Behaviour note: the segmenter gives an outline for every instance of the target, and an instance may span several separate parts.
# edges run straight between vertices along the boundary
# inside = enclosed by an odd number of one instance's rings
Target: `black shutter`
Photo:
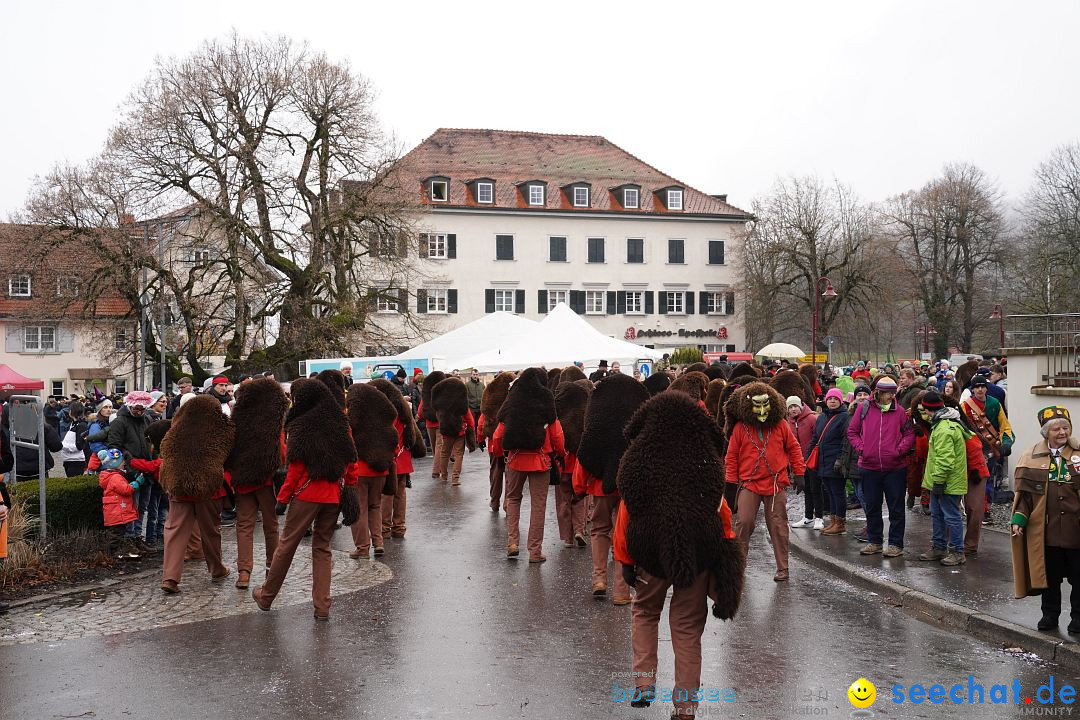
[[[525,292],[522,288],[515,290],[515,314],[525,314]]]
[[[685,310],[687,315],[695,313],[694,300],[694,294],[691,290],[684,293]]]
[[[724,264],[724,253],[725,249],[724,245],[724,241],[709,241],[709,264]]]
[[[617,296],[616,291],[607,291],[606,294],[605,310],[606,314],[615,314],[617,310]]]
[[[664,315],[668,313],[667,296],[667,291],[658,291],[659,299],[659,303],[658,314]]]
[[[421,259],[429,257],[428,238],[427,234],[420,234],[419,239],[419,256]]]
[[[495,310],[495,289],[487,289],[485,292],[485,313],[493,313]]]
[[[579,314],[584,314],[585,310],[585,291],[575,291],[571,290],[569,293],[570,301],[570,306],[573,311]]]
[[[735,315],[735,295],[732,291],[726,294],[725,305],[726,303],[726,314],[731,315]]]
[[[398,289],[398,302],[399,312],[405,313],[408,303],[408,291],[404,289]]]
[[[447,234],[447,259],[456,259],[456,234]]]
[[[698,312],[702,314],[706,314],[709,312],[708,305],[708,301],[709,293],[704,291],[698,292]]]
[[[538,299],[537,303],[538,313],[542,314],[546,314],[548,310],[548,303],[547,290],[542,289],[538,291]]]
[[[644,312],[647,314],[654,314],[654,291],[647,291],[643,293],[644,295]]]
[[[458,291],[455,289],[449,289],[447,292],[447,307],[448,313],[456,314],[458,311]]]
[[[427,313],[427,291],[423,289],[419,289],[416,291],[417,305],[417,313]]]
[[[616,314],[626,314],[626,291],[617,291],[616,296]]]

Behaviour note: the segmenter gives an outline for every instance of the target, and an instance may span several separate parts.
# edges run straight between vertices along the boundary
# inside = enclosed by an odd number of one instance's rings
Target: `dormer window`
[[[639,190],[636,188],[623,188],[623,207],[629,209],[637,209],[639,206]]]
[[[531,206],[543,206],[545,203],[544,192],[544,188],[542,185],[534,184],[528,186],[528,204]]]
[[[494,188],[494,184],[490,182],[476,182],[476,198],[478,203],[485,204],[493,204]]]
[[[430,199],[434,202],[448,202],[448,181],[443,179],[435,180],[434,179],[430,181]]]
[[[666,192],[666,206],[668,210],[677,210],[681,211],[683,208],[683,191],[680,189],[668,189]]]
[[[573,190],[572,202],[574,207],[589,207],[589,187],[575,186]]]

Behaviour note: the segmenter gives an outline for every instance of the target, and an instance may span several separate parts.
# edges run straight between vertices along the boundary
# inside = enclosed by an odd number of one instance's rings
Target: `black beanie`
[[[944,406],[944,402],[940,394],[935,391],[928,391],[923,396],[920,403],[923,407],[929,411],[936,411],[942,409]]]

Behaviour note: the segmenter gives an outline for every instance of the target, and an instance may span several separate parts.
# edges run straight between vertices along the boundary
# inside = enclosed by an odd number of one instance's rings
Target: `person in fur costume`
[[[555,393],[556,410],[564,435],[564,444],[566,451],[560,474],[560,480],[556,488],[556,512],[561,538],[565,547],[585,547],[586,500],[574,493],[572,477],[577,462],[576,454],[584,429],[585,410],[592,390],[592,384],[588,380],[575,382],[561,382]]]
[[[561,375],[564,368],[555,368],[548,370],[548,377],[547,386],[550,391],[554,394],[554,393],[561,381]]]
[[[396,456],[394,460],[394,471],[396,478],[393,488],[393,494],[384,494],[381,501],[382,537],[404,538],[406,531],[406,496],[413,467],[413,452],[419,442],[420,457],[423,457],[424,444],[421,439],[406,398],[398,391],[390,381],[381,378],[371,381],[370,385],[380,391],[393,406],[396,416],[393,421],[393,427],[397,436]]]
[[[717,378],[710,381],[706,389],[705,401],[705,408],[712,418],[717,418],[720,414],[720,402],[721,396],[726,385],[726,380]]]
[[[797,488],[802,488],[805,466],[800,446],[784,416],[785,401],[776,390],[762,382],[754,382],[737,389],[728,401],[726,408],[735,425],[727,431],[728,441],[725,462],[727,483],[736,483],[739,487],[736,503],[736,527],[739,540],[746,550],[755,526],[759,506],[764,504],[766,524],[774,552],[777,570],[773,579],[779,583],[789,578],[788,560],[789,532],[786,508],[786,489],[793,479]]]
[[[333,369],[326,369],[317,374],[316,379],[322,382],[330,389],[334,399],[338,404],[340,408],[344,409],[346,401],[346,392],[349,382],[344,373],[339,370]]]
[[[729,379],[747,376],[755,378],[760,378],[762,374],[760,370],[752,364],[745,362],[740,362],[732,368],[729,374]]]
[[[213,581],[221,581],[231,574],[231,569],[222,563],[220,520],[222,499],[227,495],[224,480],[224,465],[233,448],[235,429],[229,417],[223,414],[219,400],[208,395],[199,395],[180,407],[161,443],[160,485],[169,494],[170,506],[165,532],[162,590],[168,593],[178,593],[183,567],[184,553],[196,524],[199,528],[202,552]]]
[[[675,391],[679,391],[689,395],[694,400],[701,403],[704,408],[704,400],[706,396],[709,379],[703,372],[697,371],[691,371],[681,374],[671,385],[669,389]]]
[[[452,486],[460,486],[464,452],[467,447],[470,453],[476,451],[476,423],[468,404],[468,391],[464,382],[457,377],[443,379],[432,391],[431,400],[439,425],[438,431],[441,436],[440,452],[436,454],[434,463],[435,473],[443,480],[447,479],[448,471]]]
[[[394,426],[398,413],[384,394],[371,384],[355,383],[348,389],[346,411],[357,455],[357,497],[359,509],[358,519],[350,526],[355,549],[349,553],[353,559],[368,558],[373,546],[375,557],[384,554],[382,507],[383,490],[391,490],[396,487],[396,458],[399,447],[399,435]]]
[[[265,546],[265,567],[269,569],[278,541],[278,522],[274,512],[275,500],[273,476],[284,463],[285,452],[284,423],[288,408],[288,400],[280,384],[272,378],[258,378],[245,383],[242,392],[238,393],[231,417],[236,428],[236,441],[225,464],[226,478],[234,490],[236,498],[237,572],[236,588],[247,589],[254,564],[253,549],[256,514],[261,511],[263,535]]]
[[[312,600],[316,620],[328,620],[331,603],[330,593],[332,561],[330,547],[339,512],[342,492],[352,492],[358,477],[357,456],[348,421],[327,385],[315,379],[300,379],[291,384],[292,405],[285,422],[287,475],[277,497],[276,513],[282,514],[288,509],[282,534],[265,582],[251,593],[260,610],[269,611],[284,581],[296,550],[308,530],[312,531]]]
[[[498,414],[506,398],[511,384],[516,376],[511,372],[501,372],[489,383],[485,389],[481,405],[481,416],[478,422],[478,434],[480,438],[481,447],[487,446],[489,457],[489,506],[492,512],[498,512],[501,505],[505,511],[504,481],[505,469],[505,456],[492,452],[490,442],[498,423]]]
[[[608,586],[607,567],[612,545],[612,534],[620,500],[617,485],[617,476],[619,463],[626,448],[626,440],[623,431],[631,416],[650,397],[645,386],[631,377],[620,374],[606,378],[596,386],[586,407],[584,427],[578,449],[577,464],[573,474],[574,491],[579,496],[587,494],[592,496],[590,539],[593,567],[590,590],[595,598],[605,598]],[[627,605],[631,600],[630,589],[624,581],[619,564],[615,561],[613,602],[617,605]]]
[[[814,394],[815,405],[810,406],[813,408],[816,404],[817,399],[823,397],[823,389],[820,383],[820,372],[817,364],[808,363],[798,366],[798,371],[806,381],[808,386]]]
[[[704,374],[708,367],[704,362],[697,362],[687,365],[684,369],[682,375],[693,372],[700,372]]]
[[[529,368],[511,385],[506,399],[499,411],[499,422],[492,439],[492,453],[506,453],[506,487],[507,558],[517,558],[519,551],[519,527],[521,500],[527,482],[530,494],[530,519],[527,544],[530,564],[544,562],[546,558],[542,552],[546,507],[552,464],[565,456],[563,431],[556,414],[554,396],[546,386],[547,373],[539,368]]]
[[[618,487],[622,499],[614,536],[615,559],[622,565],[625,582],[636,590],[631,613],[632,668],[640,689],[631,700],[637,706],[647,705],[656,695],[647,678],[656,678],[659,623],[669,587],[673,589],[669,610],[669,622],[676,669],[675,717],[693,717],[697,703],[690,696],[700,687],[701,639],[707,619],[707,597],[714,598],[713,614],[722,620],[732,619],[738,609],[745,573],[745,553],[735,537],[731,512],[723,498],[723,460],[717,451],[719,428],[691,397],[680,393],[664,393],[644,403],[624,429],[629,445],[619,466]]]
[[[799,397],[803,405],[813,411],[817,406],[816,395],[802,374],[793,370],[785,370],[776,374],[769,383],[784,399],[793,396]]]
[[[431,400],[434,387],[448,376],[444,372],[436,370],[428,374],[421,383],[421,400],[417,412],[418,416],[423,422],[429,441],[432,455],[435,460],[432,470],[432,478],[437,479],[441,476],[437,470],[441,445],[443,441],[442,437],[438,431],[439,424],[435,409]]]
[[[659,372],[655,372],[643,381],[643,385],[648,391],[651,397],[669,388],[672,382],[666,373]]]
[[[563,369],[562,370],[560,376],[560,384],[563,382],[575,382],[579,380],[587,380],[587,377],[580,367],[572,365]]]

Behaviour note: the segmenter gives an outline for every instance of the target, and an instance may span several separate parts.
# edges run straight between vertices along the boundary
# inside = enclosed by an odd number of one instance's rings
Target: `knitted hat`
[[[419,367],[415,367],[413,371],[413,377],[415,377],[419,375],[423,375],[423,371]]]
[[[1071,424],[1071,417],[1068,409],[1062,406],[1049,406],[1039,411],[1038,416],[1041,427],[1050,421],[1056,419],[1063,419],[1067,421]]]
[[[181,395],[179,403],[179,407],[181,407],[190,400],[196,397],[196,393],[191,392]]]
[[[941,396],[938,392],[932,390],[925,393],[919,403],[927,410],[932,412],[936,412],[944,407],[944,402]]]
[[[867,385],[859,383],[855,386],[853,392],[853,396],[861,392],[868,394],[872,394],[870,389]]]
[[[876,385],[876,390],[879,391],[895,392],[897,389],[897,384],[891,377],[883,375],[878,381]]]
[[[827,402],[830,398],[834,398],[842,403],[844,399],[843,392],[839,388],[833,387],[825,395],[825,399]]]
[[[970,381],[970,387],[973,389],[977,387],[988,387],[989,383],[987,378],[981,375],[977,375]]]
[[[789,396],[786,400],[786,406],[788,407],[797,406],[801,407],[803,404],[801,399],[797,396]]]
[[[164,393],[160,391],[154,391],[150,393],[151,400],[151,404],[155,403],[163,397]]]
[[[124,403],[126,406],[133,407],[140,406],[144,408],[150,407],[153,403],[153,401],[150,394],[144,391],[133,391],[126,394],[124,398]]]
[[[213,378],[211,385],[224,384],[229,384],[228,378],[224,376],[218,376]]]
[[[405,379],[407,376],[407,374],[403,368],[399,368],[397,372],[395,373],[395,377],[402,379]]]
[[[108,399],[103,399],[97,406],[97,411],[101,411],[103,408],[107,407],[111,409],[113,405],[112,401]]]
[[[116,448],[102,449],[96,454],[101,464],[101,468],[108,470],[112,470],[119,469],[122,465],[124,460],[122,452]]]

